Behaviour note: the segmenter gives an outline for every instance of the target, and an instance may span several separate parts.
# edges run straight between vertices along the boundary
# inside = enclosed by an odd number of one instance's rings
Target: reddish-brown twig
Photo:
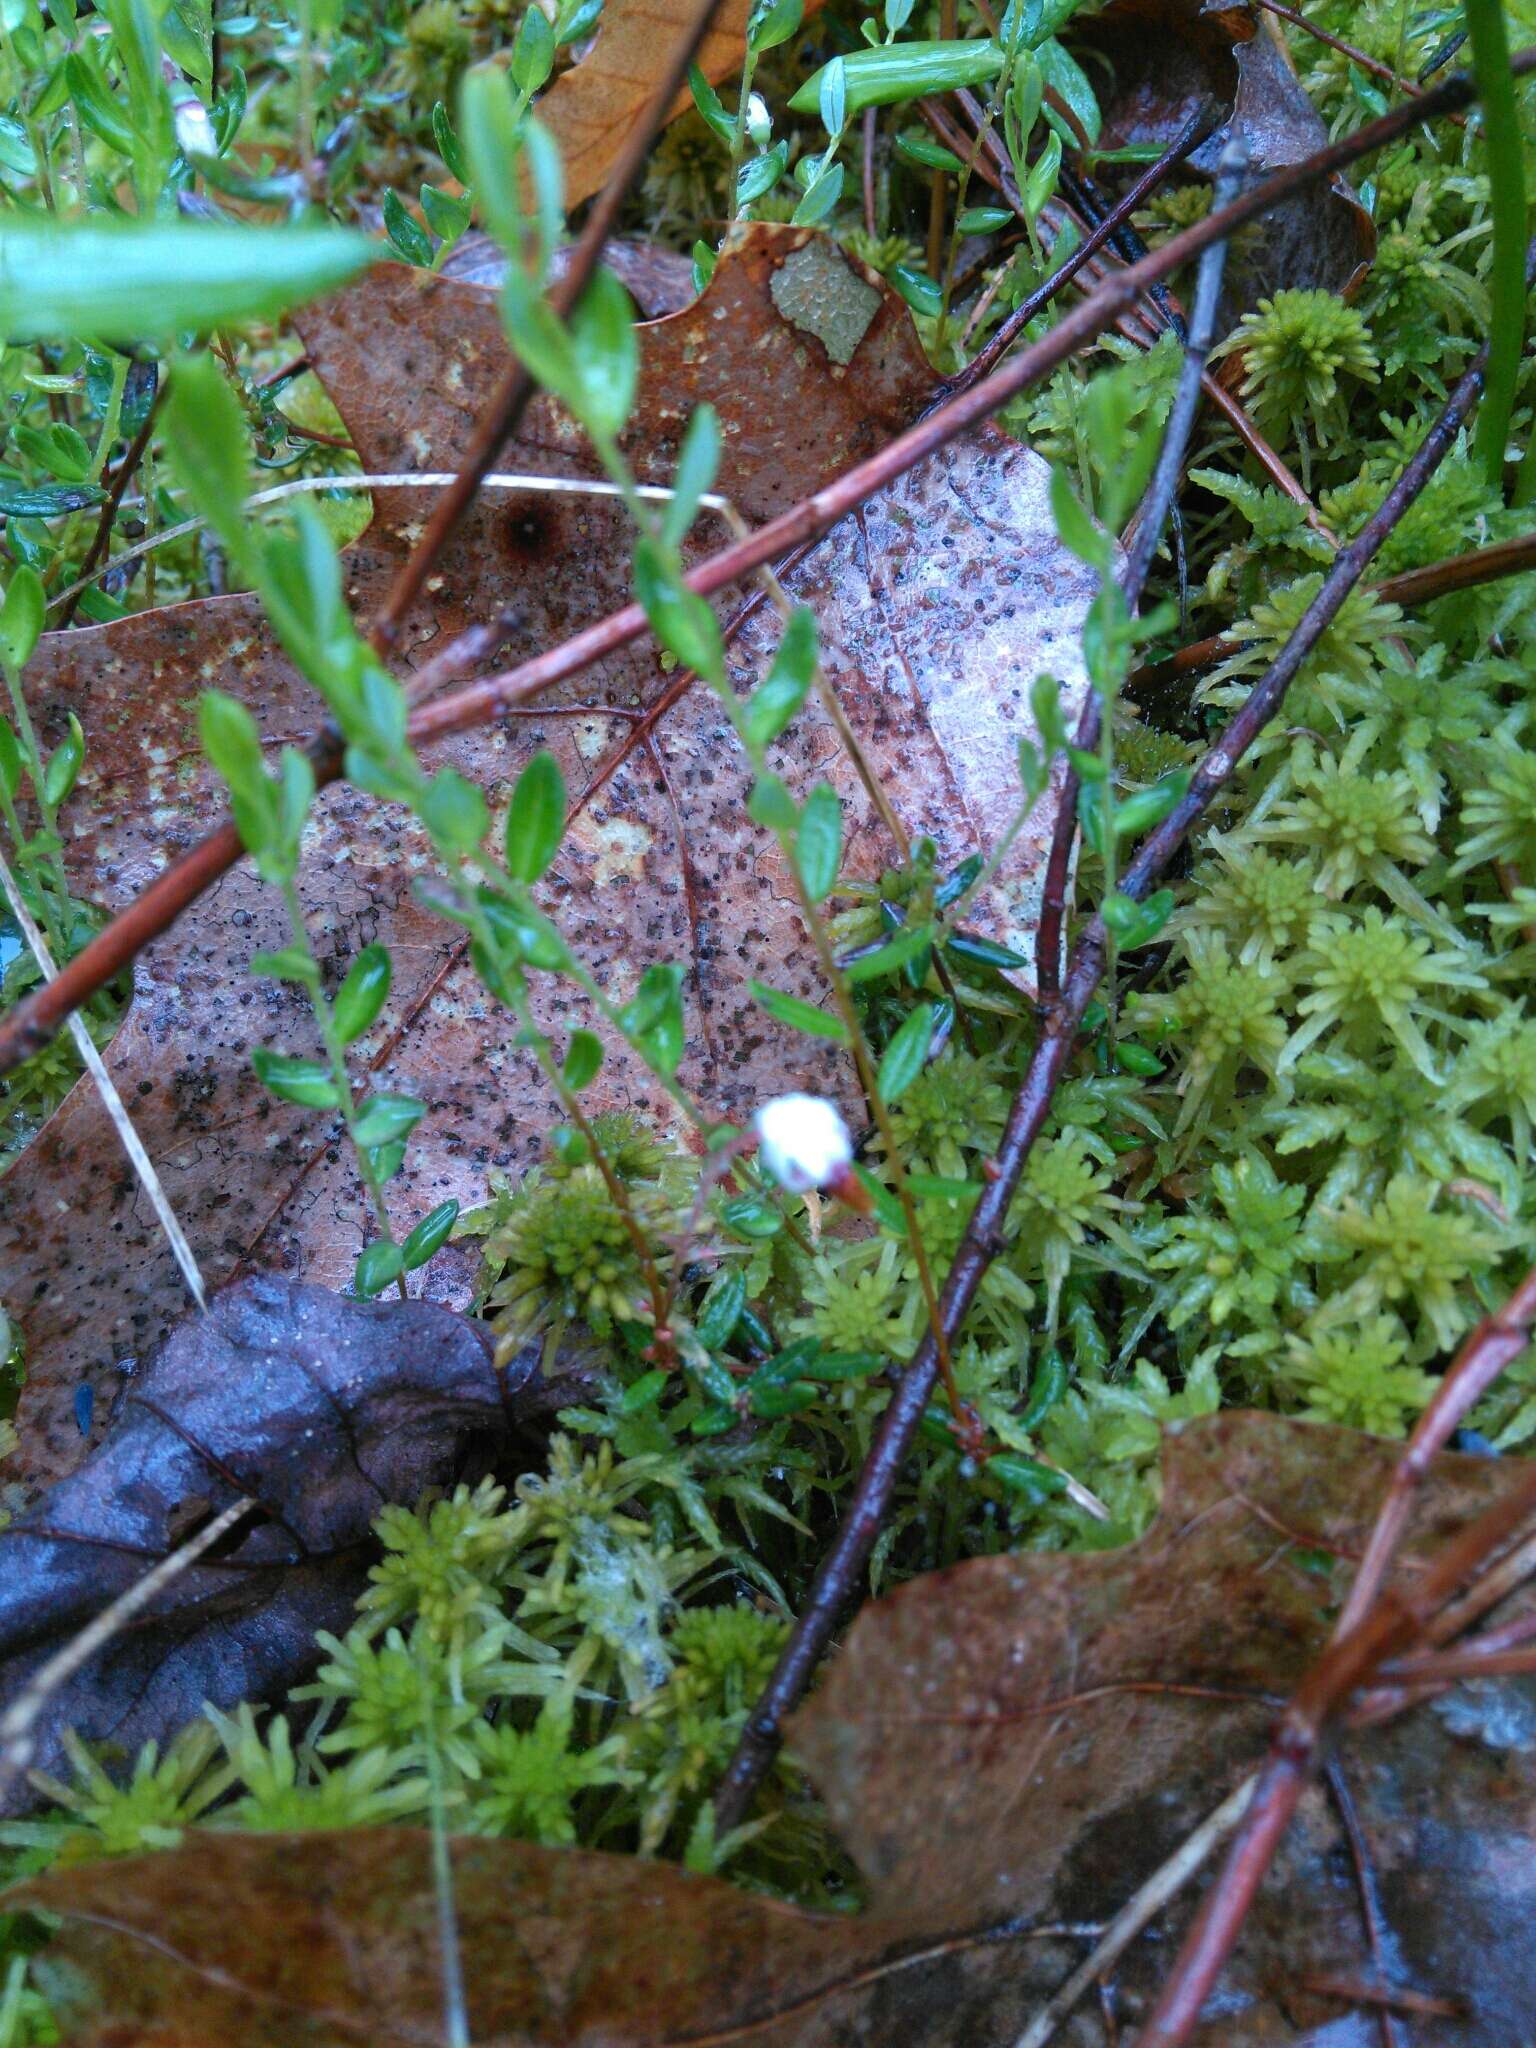
[[[111,480],[92,542],[82,563],[78,580],[82,587],[76,589],[63,606],[58,622],[59,631],[71,625],[84,594],[84,582],[100,564],[107,551],[114,522],[129,482],[138,469],[148,448],[168,385],[168,379],[162,377],[136,434]]]
[[[1212,347],[1227,244],[1219,241],[1202,255],[1182,372],[1155,469],[1146,494],[1136,534],[1122,566],[1120,581],[1128,611],[1135,613],[1178,486],[1203,387],[1205,363]],[[1050,1003],[1059,989],[1068,884],[1080,786],[1078,772],[1069,764],[1063,781],[1042,890],[1036,949],[1036,986],[1041,1003]],[[1247,151],[1235,140],[1224,151],[1216,188],[1219,205],[1235,197],[1248,168]],[[1097,692],[1090,689],[1084,703],[1075,742],[1079,749],[1093,750],[1098,744],[1103,707]]]
[[[1273,15],[1346,56],[1363,71],[1400,91],[1410,98],[1421,97],[1421,87],[1402,77],[1385,64],[1351,44],[1312,23],[1305,16],[1276,0],[1258,0],[1258,4]],[[1452,113],[1448,118],[1459,127],[1465,127],[1464,117]]]
[[[1536,1321],[1536,1270],[1532,1269],[1505,1303],[1477,1326],[1462,1346],[1416,1426],[1400,1460],[1336,1628],[1339,1635],[1356,1626],[1377,1599],[1406,1526],[1414,1495],[1435,1456],[1442,1450],[1471,1408],[1529,1343],[1532,1326]]]
[[[779,1664],[745,1728],[716,1800],[717,1824],[722,1832],[738,1824],[779,1743],[783,1720],[799,1700],[866,1565],[935,1381],[939,1354],[929,1338],[918,1348],[882,1417],[868,1457]],[[1143,901],[1193,826],[1231,778],[1245,753],[1278,710],[1293,679],[1382,545],[1446,457],[1480,393],[1487,352],[1485,345],[1458,383],[1441,413],[1357,537],[1338,554],[1290,638],[1197,768],[1186,794],[1143,844],[1121,879],[1122,893]],[[1008,1211],[1066,1065],[1079,1027],[1104,969],[1110,939],[1101,915],[1093,916],[1079,939],[1058,1000],[1047,1017],[1013,1104],[992,1177],[977,1202],[947,1277],[941,1308],[946,1333],[958,1331],[993,1260],[1006,1245]],[[1394,1639],[1379,1651],[1383,1657],[1402,1646]],[[1229,222],[1247,201],[1224,210]]]
[[[1535,1470],[1451,1541],[1420,1577],[1380,1600],[1349,1633],[1334,1639],[1304,1679],[1279,1722],[1254,1797],[1228,1853],[1222,1873],[1210,1889],[1138,2041],[1140,2048],[1182,2048],[1195,2025],[1318,1762],[1326,1728],[1352,1693],[1369,1681],[1386,1659],[1410,1645],[1478,1567],[1514,1534],[1536,1510]]]
[[[1061,265],[1013,309],[973,360],[939,389],[942,398],[967,389],[988,374],[1029,325],[1160,184],[1169,171],[1185,160],[1216,127],[1221,111],[1213,101],[1204,101],[1162,155],[1144,171],[1111,211],[1105,214]]]
[[[627,136],[604,187],[592,205],[569,264],[550,289],[550,302],[558,314],[566,316],[583,294],[616,227],[631,185],[640,173],[716,11],[718,0],[698,0],[681,36],[676,39],[654,89]],[[437,559],[519,421],[534,386],[521,360],[511,361],[479,421],[455,483],[439,498],[414,550],[395,579],[371,626],[371,636],[381,648],[392,642],[401,621],[420,592]]]
[[[1184,230],[1137,263],[1113,274],[1090,296],[1066,312],[1048,335],[1020,350],[982,383],[954,398],[839,478],[775,519],[692,568],[686,581],[699,595],[712,595],[820,533],[927,456],[978,423],[1093,339],[1134,303],[1144,288],[1309,183],[1325,178],[1395,139],[1418,118],[1474,102],[1476,86],[1468,74],[1455,74],[1411,108],[1398,108],[1329,145],[1306,163],[1278,170],[1225,209]],[[160,875],[47,985],[0,1018],[0,1075],[48,1043],[65,1016],[118,973],[241,856],[241,844],[232,822],[227,821]],[[644,609],[633,603],[513,670],[464,686],[414,713],[408,730],[416,745],[490,722],[649,632]],[[1536,47],[1513,56],[1510,67],[1517,77],[1536,70]],[[320,757],[317,779],[338,772]]]
[[[1378,598],[1404,607],[1432,602],[1442,596],[1536,569],[1536,531],[1476,550],[1470,550],[1368,585]],[[1186,646],[1174,654],[1131,671],[1126,687],[1131,693],[1154,689],[1215,666],[1245,644],[1232,635],[1217,634]]]

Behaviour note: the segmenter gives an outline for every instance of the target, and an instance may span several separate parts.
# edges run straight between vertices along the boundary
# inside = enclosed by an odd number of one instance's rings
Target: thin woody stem
[[[1422,118],[1473,104],[1478,94],[1470,74],[1457,73],[1411,106],[1396,108],[1300,164],[1277,171],[1220,212],[1214,212],[1104,282],[1067,312],[1049,333],[1016,353],[981,383],[958,395],[800,504],[696,565],[684,580],[697,594],[710,596],[821,534],[867,499],[1053,370],[1132,307],[1143,290],[1295,192],[1386,145]],[[116,975],[240,857],[243,849],[232,821],[226,821],[163,872],[62,971],[56,982],[13,1007],[0,1022],[0,1075],[45,1045],[71,1010]],[[495,721],[590,665],[650,633],[644,608],[633,603],[516,668],[468,684],[415,711],[407,732],[416,745]],[[316,781],[331,781],[340,772],[333,755],[316,743]],[[1517,78],[1536,70],[1536,47],[1510,59]]]
[[[1120,574],[1127,611],[1134,616],[1178,488],[1202,392],[1206,359],[1213,344],[1216,312],[1224,272],[1227,244],[1219,241],[1203,253],[1181,375],[1154,472],[1145,495],[1135,535]],[[1053,1001],[1058,991],[1068,888],[1080,790],[1079,774],[1070,763],[1066,767],[1043,886],[1036,950],[1036,986],[1041,1002]],[[1217,204],[1225,204],[1236,195],[1249,164],[1246,151],[1235,137],[1223,153],[1217,188]],[[1097,691],[1088,690],[1074,744],[1090,752],[1098,746],[1102,707]]]
[[[937,1374],[938,1354],[930,1338],[919,1347],[883,1414],[868,1457],[780,1661],[750,1718],[716,1797],[717,1826],[723,1833],[740,1822],[780,1743],[782,1722],[802,1695],[871,1554]],[[1457,385],[1439,416],[1356,539],[1341,550],[1288,641],[1204,758],[1180,802],[1148,837],[1121,879],[1121,892],[1141,902],[1279,708],[1288,688],[1376,554],[1451,450],[1481,391],[1488,350],[1485,343]],[[991,1263],[1008,1244],[1007,1216],[1109,954],[1109,932],[1096,913],[1078,941],[1059,999],[1048,1015],[1010,1112],[995,1169],[975,1207],[947,1277],[941,1304],[945,1332],[954,1338]],[[1246,201],[1226,210],[1229,219]]]

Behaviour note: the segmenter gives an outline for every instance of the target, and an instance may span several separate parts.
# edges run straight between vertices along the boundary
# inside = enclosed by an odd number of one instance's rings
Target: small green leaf
[[[739,208],[749,205],[772,189],[783,176],[788,160],[788,143],[781,141],[769,151],[750,160],[742,166],[737,178],[737,203]]]
[[[702,497],[711,490],[717,472],[721,446],[721,433],[718,415],[713,406],[706,403],[695,408],[685,435],[673,481],[674,495],[664,508],[662,516],[662,537],[667,547],[678,547],[693,523]]]
[[[895,1102],[920,1074],[926,1061],[931,1040],[935,1012],[933,1004],[925,1002],[916,1006],[893,1035],[882,1056],[878,1072],[878,1089],[882,1101],[888,1105]]]
[[[556,47],[553,29],[537,0],[530,0],[514,42],[510,65],[512,78],[520,93],[529,98],[542,89],[553,69]]]
[[[617,1012],[621,1026],[641,1054],[668,1076],[674,1074],[683,1054],[685,1024],[681,993],[683,969],[674,963],[656,963],[645,969],[635,996]]]
[[[354,1123],[352,1133],[354,1142],[361,1147],[372,1148],[388,1145],[407,1137],[426,1112],[426,1105],[417,1098],[397,1093],[379,1093],[369,1098],[363,1105]]]
[[[957,232],[963,235],[978,236],[996,232],[1010,224],[1015,217],[1010,208],[981,206],[963,210],[956,215],[955,225]]]
[[[470,854],[482,843],[490,827],[490,815],[483,793],[456,770],[444,767],[436,773],[417,796],[417,805],[422,821],[438,845],[452,853]]]
[[[23,565],[15,569],[0,609],[0,660],[9,668],[20,671],[30,659],[45,622],[46,596],[41,579],[31,567]]]
[[[1105,898],[1101,911],[1105,926],[1122,949],[1130,950],[1152,942],[1160,935],[1174,908],[1173,891],[1165,889],[1156,892],[1141,903],[1120,892],[1113,892]]]
[[[581,423],[605,436],[618,435],[630,417],[637,385],[639,356],[634,327],[634,308],[627,292],[613,272],[599,265],[571,317],[570,335],[582,393]]]
[[[407,1236],[401,1248],[404,1271],[413,1271],[426,1264],[447,1241],[459,1215],[459,1201],[451,1198],[436,1207],[420,1220]]]
[[[392,975],[391,961],[387,948],[378,942],[363,947],[353,962],[335,998],[332,1015],[334,1028],[344,1045],[350,1045],[363,1035],[378,1017],[388,996]]]
[[[439,100],[432,109],[431,126],[437,152],[449,174],[462,185],[468,187],[471,183],[466,157],[453,129],[445,104]]]
[[[1020,1453],[997,1453],[986,1461],[985,1472],[1030,1502],[1036,1503],[1065,1491],[1066,1481],[1063,1474]]]
[[[1002,70],[1005,56],[1000,43],[988,40],[899,43],[858,51],[831,61],[843,64],[846,113],[851,116],[872,105],[898,104],[988,82]],[[802,85],[788,102],[791,112],[809,115],[819,113],[825,66]]]
[[[894,143],[897,156],[918,168],[939,170],[957,177],[964,172],[965,164],[956,154],[930,138],[922,135],[899,135]]]
[[[846,963],[843,970],[846,979],[854,985],[893,973],[932,943],[933,934],[931,925],[925,922],[901,931],[874,952],[863,955]]]
[[[1034,1432],[1067,1390],[1069,1376],[1065,1361],[1060,1351],[1053,1345],[1044,1352],[1033,1376],[1025,1406],[1017,1418],[1017,1427],[1026,1434]]]
[[[680,661],[711,683],[722,684],[724,677],[723,648],[718,622],[708,604],[681,581],[669,556],[649,535],[642,534],[636,542],[634,569],[636,594],[660,642]]]
[[[795,840],[796,861],[803,886],[812,903],[820,904],[835,885],[841,860],[843,823],[840,800],[830,784],[821,781],[811,792],[800,815]]]
[[[711,1284],[695,1324],[695,1331],[700,1343],[710,1352],[719,1352],[735,1332],[746,1297],[745,1274],[739,1265],[730,1265],[722,1268]]]
[[[1017,970],[1029,964],[1025,957],[1011,948],[971,934],[955,933],[945,942],[945,950],[958,956],[1002,971]]]
[[[792,796],[781,779],[771,774],[765,774],[758,777],[749,793],[747,808],[750,820],[766,830],[791,834],[796,830],[799,815]]]
[[[757,56],[784,44],[797,33],[802,23],[804,11],[803,0],[755,0],[748,17],[747,34],[748,47]]]
[[[758,752],[778,738],[801,708],[815,675],[818,652],[816,617],[808,606],[796,606],[787,622],[770,671],[748,701],[744,716],[744,730],[748,745]]]
[[[818,109],[823,126],[829,136],[835,138],[841,135],[849,113],[847,90],[847,59],[841,55],[830,60],[818,74]]]
[[[798,226],[814,225],[831,213],[840,198],[844,182],[844,166],[835,163],[815,177],[792,214],[792,224]]]
[[[567,798],[562,771],[554,754],[542,749],[531,758],[518,779],[507,815],[505,838],[505,862],[512,879],[529,885],[538,881],[547,871],[558,850],[565,829]]]
[[[748,983],[750,994],[767,1013],[781,1023],[811,1035],[842,1044],[848,1044],[847,1030],[841,1019],[797,997],[753,980]]]
[[[259,731],[250,712],[242,703],[220,691],[208,690],[199,699],[199,729],[204,751],[228,789],[236,825],[247,851],[258,854],[276,849],[277,831],[276,793],[264,767]]]
[[[71,792],[78,777],[85,755],[85,736],[77,716],[69,712],[67,735],[48,760],[44,774],[42,795],[52,808],[62,804]]]
[[[783,1229],[784,1217],[777,1207],[762,1197],[754,1194],[742,1194],[723,1200],[718,1213],[726,1227],[735,1234],[749,1240],[759,1240],[773,1237]]]
[[[1026,215],[1033,223],[1054,194],[1059,177],[1062,158],[1061,136],[1053,129],[1026,179],[1021,195]]]
[[[579,1027],[572,1032],[562,1070],[562,1078],[566,1086],[577,1093],[591,1083],[600,1070],[604,1055],[602,1043],[591,1030]]]
[[[234,564],[245,565],[250,554],[244,505],[250,490],[247,430],[238,400],[211,354],[202,354],[181,359],[172,372],[161,418],[177,475],[198,513],[209,522]]]
[[[339,1105],[337,1091],[329,1066],[317,1061],[257,1047],[252,1052],[252,1064],[258,1078],[267,1089],[280,1098],[309,1108],[334,1109]]]
[[[718,259],[717,252],[701,239],[695,242],[692,253],[692,284],[695,295],[702,295],[712,280]]]
[[[907,263],[897,263],[886,273],[887,280],[914,311],[925,317],[936,317],[942,308],[943,294],[941,285]]]
[[[88,337],[111,341],[218,328],[267,318],[343,284],[376,258],[378,246],[361,234],[334,228],[228,226],[171,219],[112,222],[99,216],[68,224],[21,218],[13,211],[0,228],[0,329],[10,342]]]
[[[817,1352],[801,1366],[800,1371],[808,1379],[827,1382],[849,1381],[869,1377],[885,1368],[889,1361],[881,1354],[870,1352],[825,1353]]]
[[[1057,467],[1052,469],[1050,481],[1050,501],[1057,534],[1064,546],[1086,563],[1103,573],[1109,565],[1112,545],[1108,536],[1091,519],[1078,500],[1063,469]]]
[[[321,980],[319,969],[309,955],[296,946],[279,950],[258,952],[251,957],[248,970],[256,975],[276,979],[297,982],[312,988],[318,988]]]
[[[353,1284],[357,1295],[364,1299],[371,1299],[400,1277],[405,1267],[402,1247],[388,1239],[378,1239],[369,1244],[358,1257]]]
[[[409,265],[430,269],[435,252],[430,237],[410,213],[394,189],[386,189],[382,202],[382,217],[386,233],[393,248]]]
[[[15,799],[23,771],[23,759],[19,743],[12,727],[5,719],[0,718],[0,791],[8,801]]]
[[[690,88],[696,109],[716,137],[728,148],[734,144],[735,122],[723,105],[717,92],[696,64],[690,65],[689,76]]]
[[[461,84],[457,133],[484,226],[505,250],[518,253],[527,222],[520,200],[518,179],[527,125],[517,114],[511,83],[505,71],[487,62],[468,69]],[[507,322],[507,302],[504,296],[501,316]]]

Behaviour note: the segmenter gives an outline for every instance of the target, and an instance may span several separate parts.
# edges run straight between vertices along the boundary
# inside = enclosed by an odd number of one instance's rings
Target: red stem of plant
[[[983,382],[954,397],[865,461],[751,535],[695,566],[686,579],[695,591],[708,597],[819,534],[934,451],[975,425],[1093,339],[1131,305],[1146,287],[1305,185],[1330,175],[1396,138],[1419,119],[1475,102],[1477,88],[1469,75],[1458,72],[1410,107],[1397,108],[1323,150],[1305,164],[1280,169],[1220,213],[1214,212],[1106,281],[1063,315],[1051,332],[1018,352]],[[48,984],[8,1012],[0,1024],[0,1075],[46,1044],[72,1010],[115,976],[241,855],[241,844],[232,822],[227,822],[166,870]],[[470,684],[415,712],[408,731],[416,745],[491,721],[649,632],[643,608],[633,603],[511,671]],[[1516,77],[1536,70],[1536,47],[1510,60]],[[333,779],[336,771],[317,746],[316,779]]]
[[[917,1428],[934,1388],[939,1353],[930,1336],[919,1347],[883,1415],[842,1523],[820,1565],[787,1647],[750,1719],[716,1796],[716,1821],[721,1834],[739,1823],[780,1742],[782,1723],[804,1692],[871,1553]],[[1380,548],[1449,452],[1482,389],[1486,343],[1457,384],[1442,412],[1358,536],[1335,559],[1294,632],[1197,769],[1186,795],[1144,842],[1120,881],[1121,893],[1143,901],[1190,830],[1232,776],[1244,754],[1277,711],[1294,677]],[[1049,1012],[1012,1107],[992,1178],[976,1204],[946,1280],[941,1306],[943,1332],[953,1340],[993,1259],[1007,1246],[1007,1214],[1107,958],[1108,932],[1097,913],[1079,938],[1059,1000]],[[1229,219],[1249,202],[1241,199],[1227,210]]]
[[[56,629],[63,630],[71,625],[84,594],[84,582],[102,561],[109,545],[113,524],[129,482],[141,463],[148,447],[168,385],[168,378],[162,377],[146,411],[145,417],[111,480],[91,544],[80,570],[81,587],[76,589],[63,606]]]

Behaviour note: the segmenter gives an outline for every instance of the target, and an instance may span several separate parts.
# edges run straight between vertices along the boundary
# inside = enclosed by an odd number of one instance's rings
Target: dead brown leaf
[[[1067,1929],[1106,1920],[1262,1756],[1275,1706],[1320,1648],[1398,1451],[1381,1441],[1267,1416],[1222,1414],[1166,1438],[1163,1508],[1141,1543],[1101,1556],[997,1555],[919,1580],[866,1609],[793,1734],[871,1888],[866,1914],[830,1920],[640,1860],[466,1839],[453,1852],[474,2039],[483,2048],[663,2048],[749,2042],[753,2048],[1008,2048],[1086,1949]],[[1326,1789],[1309,1795],[1198,2038],[1205,2048],[1366,2048],[1378,2039],[1374,2011],[1350,2007],[1338,1987],[1365,1984],[1414,2003],[1413,2048],[1506,2048],[1529,2037],[1536,2006],[1530,1838],[1536,1823],[1536,1697],[1523,1681],[1468,1688],[1343,1743],[1338,1756],[1386,1927],[1373,1957],[1348,1839]],[[433,1898],[423,1837],[393,1832],[293,1838],[192,1835],[178,1853],[56,1874],[11,1899],[64,1916],[54,1958],[89,1982],[100,2022],[189,2027],[212,2048],[436,2043],[440,2024]],[[1517,1462],[1445,1457],[1435,1466],[1402,1561],[1406,1575],[1523,1474]],[[1144,2011],[1194,1903],[1185,1896],[1121,1963],[1111,2003],[1128,2030]],[[1102,2015],[1085,2007],[1060,2037],[1078,2048],[1107,2048]]]
[[[576,1394],[577,1377],[546,1386],[532,1349],[498,1375],[483,1328],[427,1302],[357,1302],[274,1275],[255,1274],[212,1297],[206,1314],[185,1317],[141,1373],[124,1383],[108,1433],[83,1467],[0,1531],[0,1696],[14,1706],[39,1666],[155,1564],[244,1495],[257,1509],[220,1552],[192,1566],[53,1695],[34,1729],[36,1766],[58,1771],[62,1729],[133,1752],[146,1740],[164,1741],[211,1702],[222,1707],[284,1693],[314,1665],[317,1628],[347,1629],[372,1556],[371,1525],[385,1503],[414,1504],[425,1490],[455,1478],[469,1447],[504,1447],[509,1428]],[[12,1788],[11,1805],[29,1803],[25,1782]]]
[[[561,146],[567,205],[573,205],[601,188],[631,126],[655,89],[669,54],[686,27],[690,14],[681,0],[607,0],[593,44],[575,65],[560,75],[541,98],[538,112]],[[721,0],[695,61],[711,83],[716,84],[741,72],[751,0]],[[669,121],[693,104],[685,88],[671,107]],[[805,0],[805,16],[816,14],[823,0]]]
[[[603,766],[602,784],[577,815],[551,881],[550,904],[599,980],[620,1000],[652,960],[683,961],[690,1044],[681,1077],[714,1114],[737,1117],[786,1085],[848,1088],[838,1056],[765,1019],[745,990],[751,975],[816,1001],[825,989],[778,858],[745,819],[746,784],[723,717],[703,688],[685,693],[647,744],[613,767],[638,712],[667,690],[653,653],[642,649],[608,662],[520,720],[458,738],[444,752],[498,803],[535,746],[555,750],[575,793]],[[824,603],[830,674],[863,746],[892,776],[909,832],[932,831],[947,862],[995,842],[1015,807],[1006,769],[1034,674],[1054,666],[1070,713],[1081,678],[1076,636],[1091,589],[1053,536],[1039,458],[990,433],[913,473],[809,559],[806,591]],[[238,869],[139,960],[137,994],[107,1059],[211,1283],[248,1258],[335,1285],[348,1280],[363,1221],[356,1179],[325,1120],[272,1102],[249,1073],[253,1043],[308,1050],[313,1028],[292,990],[248,976],[250,953],[286,942],[274,894]],[[721,486],[751,522],[781,511],[877,446],[917,411],[932,385],[903,305],[809,231],[753,228],[727,254],[705,299],[642,330],[641,400],[627,450],[641,477],[667,480],[690,408],[708,398],[725,425]],[[300,886],[320,951],[339,971],[363,942],[385,939],[396,962],[391,1005],[360,1050],[360,1068],[430,1104],[391,1199],[407,1224],[447,1197],[481,1200],[490,1168],[519,1169],[534,1157],[550,1115],[534,1063],[460,958],[457,932],[416,903],[411,884],[428,857],[410,821],[344,787],[322,796]],[[76,711],[91,742],[69,818],[76,886],[115,908],[205,827],[216,798],[195,739],[195,692],[212,682],[245,698],[273,745],[313,730],[320,707],[275,647],[253,598],[235,595],[45,639],[29,681],[45,735]],[[94,1096],[78,1088],[8,1176],[0,1242],[8,1302],[27,1333],[30,1376],[20,1414],[25,1475],[46,1481],[79,1461],[74,1388],[155,1341],[180,1302],[176,1273]],[[303,319],[303,336],[370,472],[453,468],[504,359],[493,295],[388,267]],[[510,656],[550,646],[629,596],[624,516],[604,499],[493,492],[475,507],[413,618],[413,666],[471,620],[516,610]],[[850,793],[850,871],[877,874],[893,857],[824,714],[812,706],[785,740],[781,769],[801,791],[823,773]],[[375,604],[426,514],[425,493],[380,490],[372,526],[347,556],[349,594],[361,614]],[[590,474],[583,442],[543,398],[503,464],[548,475]],[[590,1099],[670,1121],[672,1107],[648,1074],[615,1047]],[[990,913],[1010,930],[1027,914],[1031,850],[1022,839]],[[465,1299],[466,1256],[451,1246],[428,1273],[429,1294]],[[581,1015],[553,985],[541,1013],[557,1033]],[[765,642],[759,624],[738,659],[752,665]]]
[[[1099,146],[1168,145],[1207,96],[1230,111],[1227,122],[1187,160],[1190,168],[1210,177],[1228,137],[1235,134],[1247,147],[1251,175],[1256,178],[1309,158],[1328,142],[1327,129],[1298,81],[1275,20],[1244,4],[1206,5],[1200,0],[1115,0],[1104,12],[1073,28],[1073,38],[1108,61],[1111,77],[1098,85],[1104,124]],[[1347,182],[1337,174],[1327,186],[1310,186],[1265,213],[1255,232],[1237,237],[1230,253],[1224,292],[1224,326],[1266,294],[1285,288],[1318,287],[1353,296],[1375,258],[1375,224]]]

